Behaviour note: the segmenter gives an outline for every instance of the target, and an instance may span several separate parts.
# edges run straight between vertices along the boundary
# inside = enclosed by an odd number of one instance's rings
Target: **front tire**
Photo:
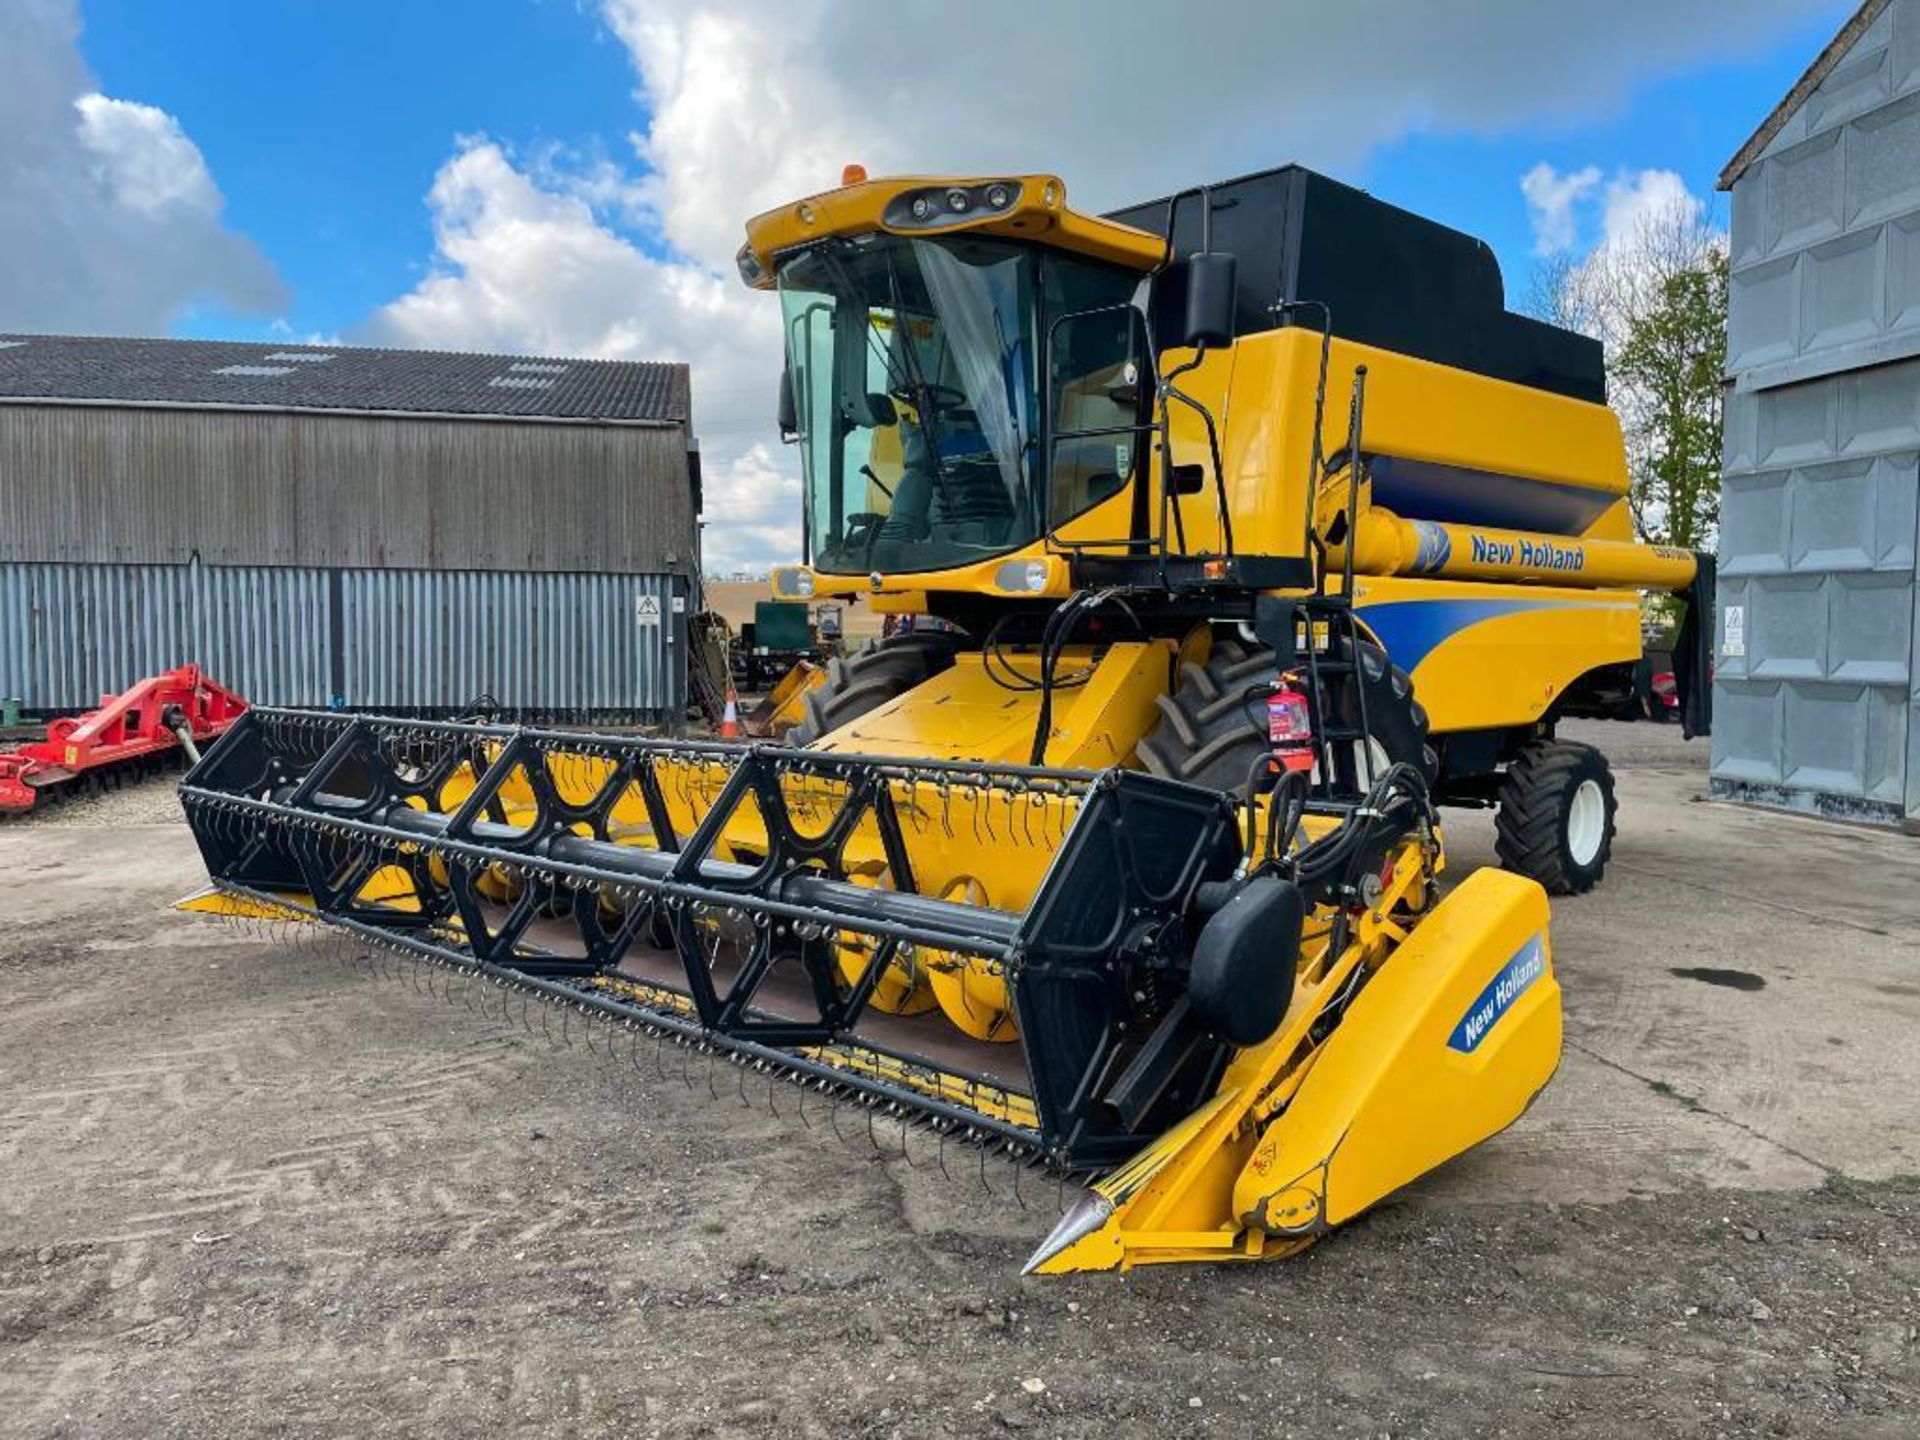
[[[1229,636],[1217,636],[1206,664],[1185,663],[1171,695],[1158,697],[1159,719],[1137,748],[1138,761],[1149,773],[1238,794],[1245,787],[1255,762],[1270,755],[1265,698],[1281,671],[1272,649],[1246,646]],[[1372,725],[1373,769],[1397,762],[1411,763],[1431,780],[1435,767],[1427,742],[1428,726],[1425,710],[1413,696],[1411,680],[1378,646],[1361,642],[1360,683],[1368,687],[1367,712]],[[1349,723],[1358,716],[1342,714],[1335,720]]]
[[[888,637],[851,656],[833,659],[828,665],[826,682],[807,692],[804,698],[804,718],[785,736],[785,745],[804,747],[903,694],[952,665],[958,638],[944,632],[926,631]]]
[[[1616,831],[1617,804],[1611,770],[1603,754],[1590,745],[1558,740],[1539,740],[1528,745],[1508,767],[1496,818],[1496,852],[1503,867],[1538,881],[1550,895],[1584,894],[1603,877]]]

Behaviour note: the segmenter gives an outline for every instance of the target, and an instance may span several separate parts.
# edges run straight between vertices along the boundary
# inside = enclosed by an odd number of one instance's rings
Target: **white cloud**
[[[1101,209],[1291,159],[1334,170],[1359,165],[1377,146],[1417,131],[1489,134],[1526,124],[1570,124],[1623,107],[1634,85],[1700,60],[1762,45],[1786,23],[1804,20],[1804,0],[1617,0],[1606,6],[1492,0],[1410,5],[1401,0],[1271,0],[1263,5],[1206,0],[1151,16],[1093,3],[980,0],[963,7],[921,0],[602,0],[607,19],[634,56],[651,122],[642,141],[667,239],[683,253],[719,266],[739,243],[741,218],[835,182],[842,164],[858,159],[872,171],[1059,170],[1077,201]]]
[[[1546,162],[1539,162],[1522,177],[1521,184],[1535,238],[1535,254],[1552,255],[1573,249],[1577,241],[1575,205],[1592,194],[1599,185],[1602,177],[1598,167],[1590,165],[1578,171],[1562,173]]]
[[[874,173],[1057,170],[1077,205],[1098,210],[1295,158],[1321,169],[1352,170],[1380,145],[1419,130],[1492,135],[1523,125],[1570,125],[1621,108],[1636,85],[1707,58],[1759,47],[1804,13],[1803,0],[1616,0],[1606,8],[1507,0],[1412,5],[1386,0],[1252,4],[1205,0],[1153,19],[1091,3],[984,0],[961,8],[930,0],[600,0],[605,20],[633,57],[644,128],[633,137],[638,171],[516,156],[494,143],[468,141],[443,169],[429,198],[437,228],[433,273],[373,318],[371,334],[389,342],[689,360],[708,483],[707,555],[714,570],[792,557],[798,550],[798,490],[791,453],[774,444],[772,386],[780,366],[777,308],[733,279],[732,261],[749,215],[836,184],[843,163],[861,161]],[[1569,193],[1540,192],[1541,244],[1572,245],[1577,206],[1591,202],[1598,175],[1543,176]]]
[[[266,313],[284,302],[281,284],[271,267],[248,240],[223,226],[223,200],[201,153],[173,116],[155,107],[100,95],[78,52],[79,18],[74,0],[12,0],[0,8],[0,231],[6,250],[0,269],[0,329],[161,333],[190,305],[210,300],[250,313]]]
[[[650,256],[617,229],[613,216],[630,208],[629,188],[599,173],[569,174],[555,155],[522,166],[498,143],[470,137],[440,171],[428,195],[437,247],[433,270],[411,291],[384,307],[353,339],[391,345],[686,362],[694,368],[695,433],[701,438],[707,508],[706,559],[714,572],[763,566],[798,550],[799,478],[770,436],[781,340],[777,304],[728,277],[697,265]]]
[[[1602,246],[1612,249],[1628,248],[1644,237],[1648,227],[1677,224],[1692,226],[1702,223],[1706,204],[1690,192],[1680,174],[1660,168],[1617,173],[1607,185],[1602,216]]]
[[[1665,278],[1679,268],[1694,265],[1709,248],[1725,248],[1728,236],[1712,219],[1707,201],[1692,193],[1679,173],[1661,168],[1620,169],[1604,181],[1597,165],[1564,174],[1542,161],[1519,181],[1534,223],[1537,255],[1543,257],[1530,303],[1546,318],[1588,332],[1611,347],[1622,341],[1632,316],[1641,312]]]

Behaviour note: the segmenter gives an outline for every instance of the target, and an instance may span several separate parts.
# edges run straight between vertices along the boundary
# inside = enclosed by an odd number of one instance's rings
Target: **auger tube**
[[[1354,550],[1354,571],[1364,575],[1544,583],[1577,588],[1641,588],[1679,593],[1693,583],[1699,563],[1692,551],[1671,547],[1424,520],[1406,520],[1379,506],[1369,506],[1360,511]],[[1344,559],[1344,547],[1334,547],[1332,554]]]

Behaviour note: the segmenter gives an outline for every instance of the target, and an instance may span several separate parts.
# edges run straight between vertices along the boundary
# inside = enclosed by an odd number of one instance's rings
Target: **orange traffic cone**
[[[724,739],[735,739],[742,738],[743,732],[738,716],[737,693],[731,684],[727,687],[723,716],[720,728],[720,737]]]

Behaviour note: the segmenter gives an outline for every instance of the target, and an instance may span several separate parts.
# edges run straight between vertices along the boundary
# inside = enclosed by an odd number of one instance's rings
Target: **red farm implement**
[[[45,740],[0,753],[0,817],[22,813],[77,790],[97,789],[156,772],[179,754],[190,762],[198,758],[198,746],[224,733],[248,708],[246,700],[204,676],[197,665],[188,665],[140,681],[118,696],[104,696],[98,709],[82,715],[52,721]]]

